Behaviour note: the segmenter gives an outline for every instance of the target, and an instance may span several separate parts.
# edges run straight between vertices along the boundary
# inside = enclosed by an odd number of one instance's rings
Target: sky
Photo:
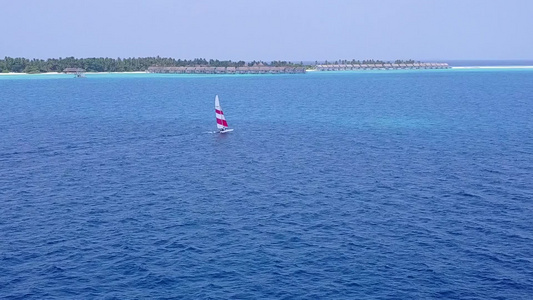
[[[398,59],[433,60],[533,60],[533,0],[287,0],[97,0],[85,1],[63,0],[0,0],[0,8],[3,28],[0,35],[0,58],[5,56],[46,59],[73,56],[78,58],[97,57],[141,57],[156,56],[186,59],[201,58],[239,61],[263,60],[314,61],[349,59],[372,59],[393,60]]]

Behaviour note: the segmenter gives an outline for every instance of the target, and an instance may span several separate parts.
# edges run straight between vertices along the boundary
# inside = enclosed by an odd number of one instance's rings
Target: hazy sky
[[[451,59],[533,59],[533,0],[330,0],[326,1],[300,0],[95,0],[88,1],[60,0],[0,0],[1,15],[0,56],[35,58],[66,57],[131,57],[160,56],[189,59],[194,58],[244,60],[302,60],[306,61],[348,59],[414,59],[418,60]]]

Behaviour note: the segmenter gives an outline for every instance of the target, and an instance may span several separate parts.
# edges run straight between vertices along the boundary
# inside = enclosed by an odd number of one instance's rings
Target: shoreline
[[[12,75],[70,75],[76,75],[74,74],[68,74],[60,72],[55,72],[35,73],[31,73],[33,74],[27,73],[16,73],[12,72],[10,73],[0,73],[0,76],[5,75],[5,76]],[[145,71],[135,71],[133,72],[85,72],[84,74],[96,75],[111,74],[138,74],[149,73]]]
[[[533,69],[533,64],[528,66],[452,66],[448,69],[464,70],[473,69]],[[32,75],[75,75],[73,74],[68,74],[57,72],[35,73],[31,74],[27,73],[16,73],[12,72],[10,73],[0,73],[0,76],[9,76]],[[132,72],[85,72],[86,75],[95,75],[116,74],[151,74],[146,71],[134,71]],[[309,69],[305,72],[314,72],[318,70],[313,69]]]
[[[533,66],[452,66],[451,69],[533,69]]]

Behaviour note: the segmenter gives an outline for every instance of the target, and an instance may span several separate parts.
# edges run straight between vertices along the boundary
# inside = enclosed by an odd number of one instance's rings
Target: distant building
[[[85,70],[81,68],[65,68],[63,71],[63,73],[68,74],[73,74],[77,77],[85,77]]]
[[[159,67],[155,66],[149,67],[147,71],[150,73],[162,73],[185,74],[285,74],[304,73],[307,71],[302,67],[275,67],[265,66],[262,64],[258,64],[254,66],[236,67],[209,67],[201,66],[179,67]]]
[[[357,70],[380,70],[403,69],[415,69],[426,68],[441,69],[445,69],[449,68],[448,63],[411,63],[407,64],[403,63],[398,64],[396,63],[383,63],[385,64],[377,63],[373,63],[369,64],[357,64],[353,65],[349,64],[323,65],[316,65],[316,71],[334,71]]]

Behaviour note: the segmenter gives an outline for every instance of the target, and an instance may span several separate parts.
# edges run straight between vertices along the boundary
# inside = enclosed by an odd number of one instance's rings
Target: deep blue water
[[[533,70],[435,70],[427,71],[311,73],[300,75],[232,76],[132,75],[89,75],[85,80],[63,75],[0,76],[0,299],[162,299],[166,298],[229,299],[531,299],[533,291]],[[215,129],[213,95],[218,94],[233,133],[222,135],[208,133]]]

